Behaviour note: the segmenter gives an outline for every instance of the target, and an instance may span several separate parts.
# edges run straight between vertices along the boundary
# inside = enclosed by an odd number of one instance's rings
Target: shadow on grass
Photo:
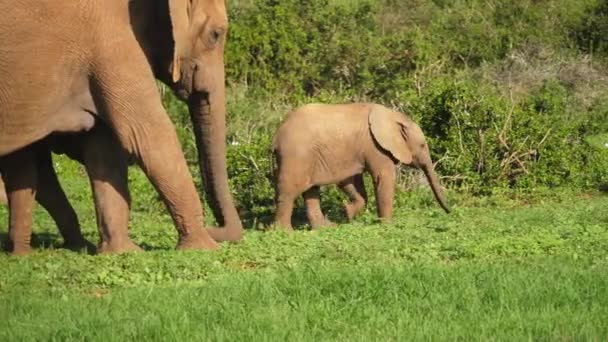
[[[82,250],[77,250],[63,245],[63,241],[61,237],[57,234],[51,233],[33,233],[30,244],[32,249],[36,250],[45,249],[65,249],[80,253],[85,253],[89,255],[93,255],[97,253],[94,245],[90,243],[87,247],[83,247]],[[9,239],[9,233],[0,233],[0,250],[8,253],[12,250],[12,244]]]
[[[270,230],[274,222],[274,213],[267,213],[259,216],[249,212],[241,212],[240,215],[241,219],[246,230],[252,230],[263,231]],[[293,211],[291,222],[294,230],[310,230],[310,227],[306,213],[306,209],[302,207],[296,207]],[[344,224],[348,223],[346,216],[341,207],[339,209],[324,207],[323,211],[328,219],[337,224]]]

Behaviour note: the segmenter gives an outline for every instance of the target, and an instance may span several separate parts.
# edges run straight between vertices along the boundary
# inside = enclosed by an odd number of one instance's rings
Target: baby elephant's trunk
[[[450,209],[445,199],[444,193],[441,188],[439,180],[433,168],[432,163],[426,164],[428,165],[423,165],[422,169],[426,176],[433,193],[436,199],[440,205],[446,212],[446,213],[450,213]]]

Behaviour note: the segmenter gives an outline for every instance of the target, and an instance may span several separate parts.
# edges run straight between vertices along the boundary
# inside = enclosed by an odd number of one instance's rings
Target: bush
[[[587,8],[582,16],[580,21],[573,25],[570,34],[580,49],[586,53],[592,54],[596,54],[600,57],[606,57],[608,54],[608,3],[604,0],[593,1],[593,5]]]

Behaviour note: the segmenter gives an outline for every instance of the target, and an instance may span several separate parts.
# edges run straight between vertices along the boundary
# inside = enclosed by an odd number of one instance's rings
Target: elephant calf
[[[409,117],[377,104],[354,103],[333,105],[325,104],[309,104],[292,111],[280,126],[273,140],[273,153],[277,164],[275,193],[277,206],[275,220],[278,225],[287,229],[292,229],[291,222],[294,201],[302,192],[306,205],[308,219],[313,229],[330,224],[321,211],[319,201],[319,186],[337,183],[343,192],[349,196],[350,200],[345,209],[349,220],[353,218],[365,205],[367,199],[364,186],[362,172],[367,171],[371,174],[374,183],[378,214],[381,218],[390,219],[392,215],[397,162],[421,168],[426,176],[437,201],[446,212],[450,211],[445,199],[438,179],[435,173],[423,132]]]

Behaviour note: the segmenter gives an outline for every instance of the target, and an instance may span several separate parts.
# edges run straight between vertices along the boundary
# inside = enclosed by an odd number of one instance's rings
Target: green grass
[[[566,190],[555,193],[538,192],[478,198],[449,194],[455,212],[447,216],[431,202],[427,188],[400,199],[393,223],[380,225],[370,210],[352,224],[315,232],[301,230],[294,233],[249,231],[241,243],[223,246],[218,252],[174,252],[176,235],[169,218],[154,205],[147,208],[151,196],[140,172],[132,172],[134,207],[131,220],[131,236],[148,250],[144,253],[116,256],[91,256],[52,248],[61,242],[47,214],[38,209],[35,216],[39,248],[30,256],[19,258],[0,255],[3,275],[0,279],[0,340],[342,340],[347,341],[394,340],[604,340],[608,335],[608,197],[600,193],[578,194]],[[59,167],[69,196],[74,202],[88,238],[96,242],[93,212],[87,181],[73,164],[61,160]],[[6,209],[0,208],[0,222],[6,222]]]

